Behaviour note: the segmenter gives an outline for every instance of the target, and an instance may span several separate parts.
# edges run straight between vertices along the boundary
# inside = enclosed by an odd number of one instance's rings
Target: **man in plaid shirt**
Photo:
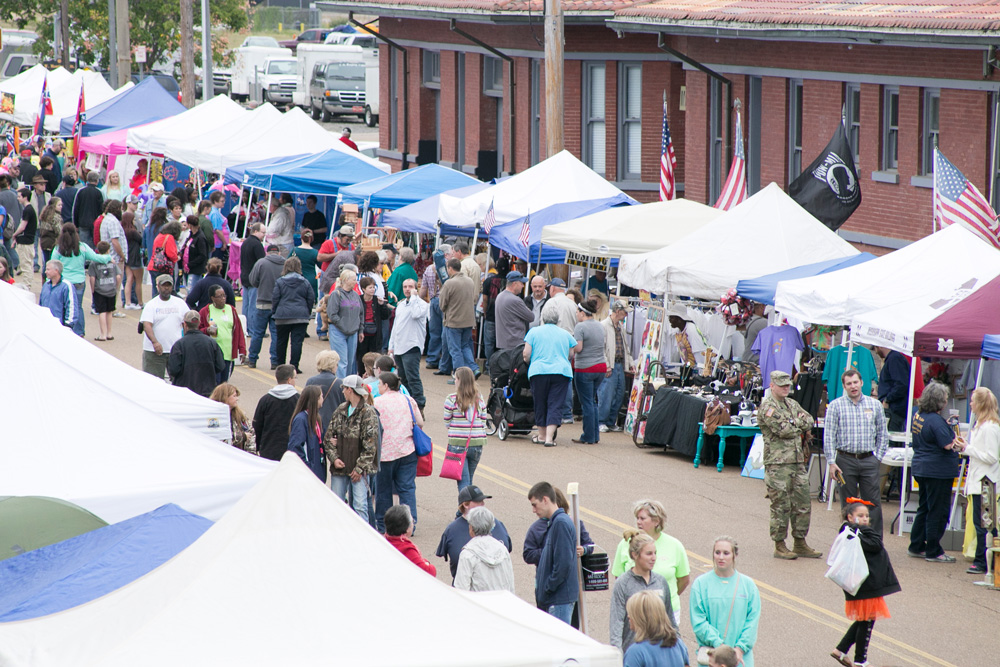
[[[880,462],[886,451],[888,444],[887,422],[882,404],[874,397],[862,395],[862,377],[856,369],[850,368],[843,373],[841,379],[845,393],[828,405],[824,422],[824,449],[828,464],[828,474],[837,477],[842,508],[848,497],[858,497],[875,504],[870,509],[871,526],[881,534],[883,529],[879,487]]]

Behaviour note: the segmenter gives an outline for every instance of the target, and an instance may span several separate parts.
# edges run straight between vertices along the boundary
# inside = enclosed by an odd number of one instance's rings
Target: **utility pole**
[[[181,63],[181,92],[184,105],[189,108],[193,107],[195,103],[195,98],[194,51],[193,4],[193,0],[180,0]]]
[[[544,28],[545,81],[546,119],[546,157],[551,157],[564,149],[563,123],[564,119],[564,86],[563,82],[564,66],[564,45],[563,14],[561,0],[545,0],[544,9],[545,13]]]
[[[126,84],[131,79],[131,52],[129,18],[129,0],[116,0],[117,45],[118,77],[115,87],[120,87]]]
[[[211,21],[209,5],[209,0],[201,0],[202,18],[202,42],[203,76],[203,101],[207,101],[214,96],[213,71],[212,66],[211,31]]]
[[[61,0],[60,21],[61,60],[63,68],[68,68],[70,63],[69,54],[69,0]]]
[[[115,0],[108,0],[109,24],[109,81],[113,83],[118,81],[117,42],[117,29]]]

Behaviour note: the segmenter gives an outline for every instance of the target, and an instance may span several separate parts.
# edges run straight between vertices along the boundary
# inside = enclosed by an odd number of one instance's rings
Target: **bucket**
[[[584,591],[601,591],[609,589],[609,559],[607,553],[594,553],[583,555],[581,559],[582,568],[584,579]]]

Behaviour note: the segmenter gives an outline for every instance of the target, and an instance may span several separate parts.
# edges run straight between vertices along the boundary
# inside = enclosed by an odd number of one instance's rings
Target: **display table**
[[[747,437],[752,442],[753,438],[762,431],[756,426],[727,425],[716,427],[716,433],[719,437],[719,449],[717,469],[720,473],[724,466],[723,459],[728,437],[736,437],[740,439],[741,457],[741,470],[746,461],[748,448]],[[698,468],[700,464],[702,449],[705,435],[703,423],[698,423],[698,437],[693,467]]]
[[[655,445],[668,446],[677,451],[693,458],[697,454],[700,429],[700,424],[704,419],[705,410],[709,401],[704,397],[687,393],[670,386],[664,386],[659,388],[652,402],[647,418],[643,443],[647,445]],[[718,397],[730,407],[731,413],[738,405],[741,398],[727,394],[723,394]]]

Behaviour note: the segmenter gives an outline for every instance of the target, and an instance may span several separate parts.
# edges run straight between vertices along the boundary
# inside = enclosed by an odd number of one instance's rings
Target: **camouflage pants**
[[[766,466],[764,479],[770,500],[770,535],[773,541],[782,541],[786,539],[789,521],[791,521],[793,538],[804,538],[808,533],[811,510],[810,485],[805,464],[799,463]]]

